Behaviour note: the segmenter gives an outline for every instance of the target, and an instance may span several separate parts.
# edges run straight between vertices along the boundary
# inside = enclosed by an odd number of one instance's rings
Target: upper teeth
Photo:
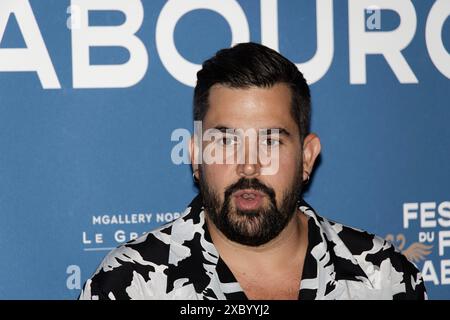
[[[254,194],[248,193],[244,193],[242,196],[244,199],[253,198],[255,197]]]

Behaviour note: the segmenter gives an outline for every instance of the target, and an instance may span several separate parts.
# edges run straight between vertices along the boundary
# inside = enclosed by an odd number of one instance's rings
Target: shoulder
[[[173,224],[169,225],[145,234],[138,238],[120,246],[108,253],[99,266],[94,274],[85,284],[79,299],[129,299],[133,298],[133,288],[141,282],[145,282],[150,281],[149,274],[154,274],[153,278],[164,276],[164,272],[167,267],[170,247],[170,232]]]
[[[321,217],[321,223],[327,236],[335,243],[334,250],[337,256],[345,257],[357,263],[367,277],[374,289],[379,289],[384,290],[387,286],[391,290],[393,299],[422,299],[426,298],[426,292],[421,274],[416,266],[411,262],[398,250],[388,241],[374,234],[325,219]]]
[[[188,284],[197,268],[190,266],[203,249],[200,243],[204,233],[204,217],[201,211],[196,206],[198,202],[194,202],[186,209],[182,216],[172,222],[152,231],[113,250],[105,257],[95,273],[85,284],[79,299],[166,299],[178,294],[185,296],[190,295]],[[180,277],[180,269],[184,270],[183,277]]]
[[[185,243],[192,239],[196,231],[202,227],[202,223],[199,218],[191,216],[188,208],[181,217],[166,225],[145,234],[139,238],[128,242],[111,251],[103,260],[92,277],[87,280],[81,292],[80,299],[132,299],[153,298],[166,292],[168,270],[176,265],[178,261],[187,257],[190,253],[189,245]]]

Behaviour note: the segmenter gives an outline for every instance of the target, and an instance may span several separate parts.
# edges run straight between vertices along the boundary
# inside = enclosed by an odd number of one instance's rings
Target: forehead
[[[224,85],[215,85],[211,87],[209,95],[209,107],[204,119],[204,124],[205,128],[220,125],[232,128],[268,128],[279,127],[289,129],[293,132],[298,132],[298,128],[291,114],[291,108],[292,92],[288,85],[282,83],[278,83],[269,88],[252,87],[246,88],[231,88]]]

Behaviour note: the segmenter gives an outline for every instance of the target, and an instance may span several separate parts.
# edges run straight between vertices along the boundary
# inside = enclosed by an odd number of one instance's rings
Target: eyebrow
[[[291,135],[289,131],[284,128],[277,127],[275,128],[269,128],[259,129],[261,130],[265,130],[267,131],[267,135],[271,135],[272,133],[272,131],[278,131],[278,134],[288,136],[286,137],[290,137]],[[229,131],[233,131],[237,129],[233,128],[231,128],[224,126],[223,126],[220,125],[213,128],[223,133],[227,133],[227,129]]]
[[[272,130],[274,131],[278,131],[278,134],[288,136],[286,137],[290,137],[291,135],[289,131],[288,131],[284,128],[267,128],[269,129],[265,129],[267,130],[267,134],[270,135],[272,134]]]

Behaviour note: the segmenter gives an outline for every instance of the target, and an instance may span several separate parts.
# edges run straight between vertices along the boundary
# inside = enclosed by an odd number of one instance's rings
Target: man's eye
[[[262,144],[270,146],[277,146],[281,144],[282,143],[278,140],[276,140],[271,138],[267,138],[262,140]]]
[[[223,145],[228,146],[233,145],[237,143],[237,141],[235,137],[222,137],[224,138],[220,139],[220,144]]]

